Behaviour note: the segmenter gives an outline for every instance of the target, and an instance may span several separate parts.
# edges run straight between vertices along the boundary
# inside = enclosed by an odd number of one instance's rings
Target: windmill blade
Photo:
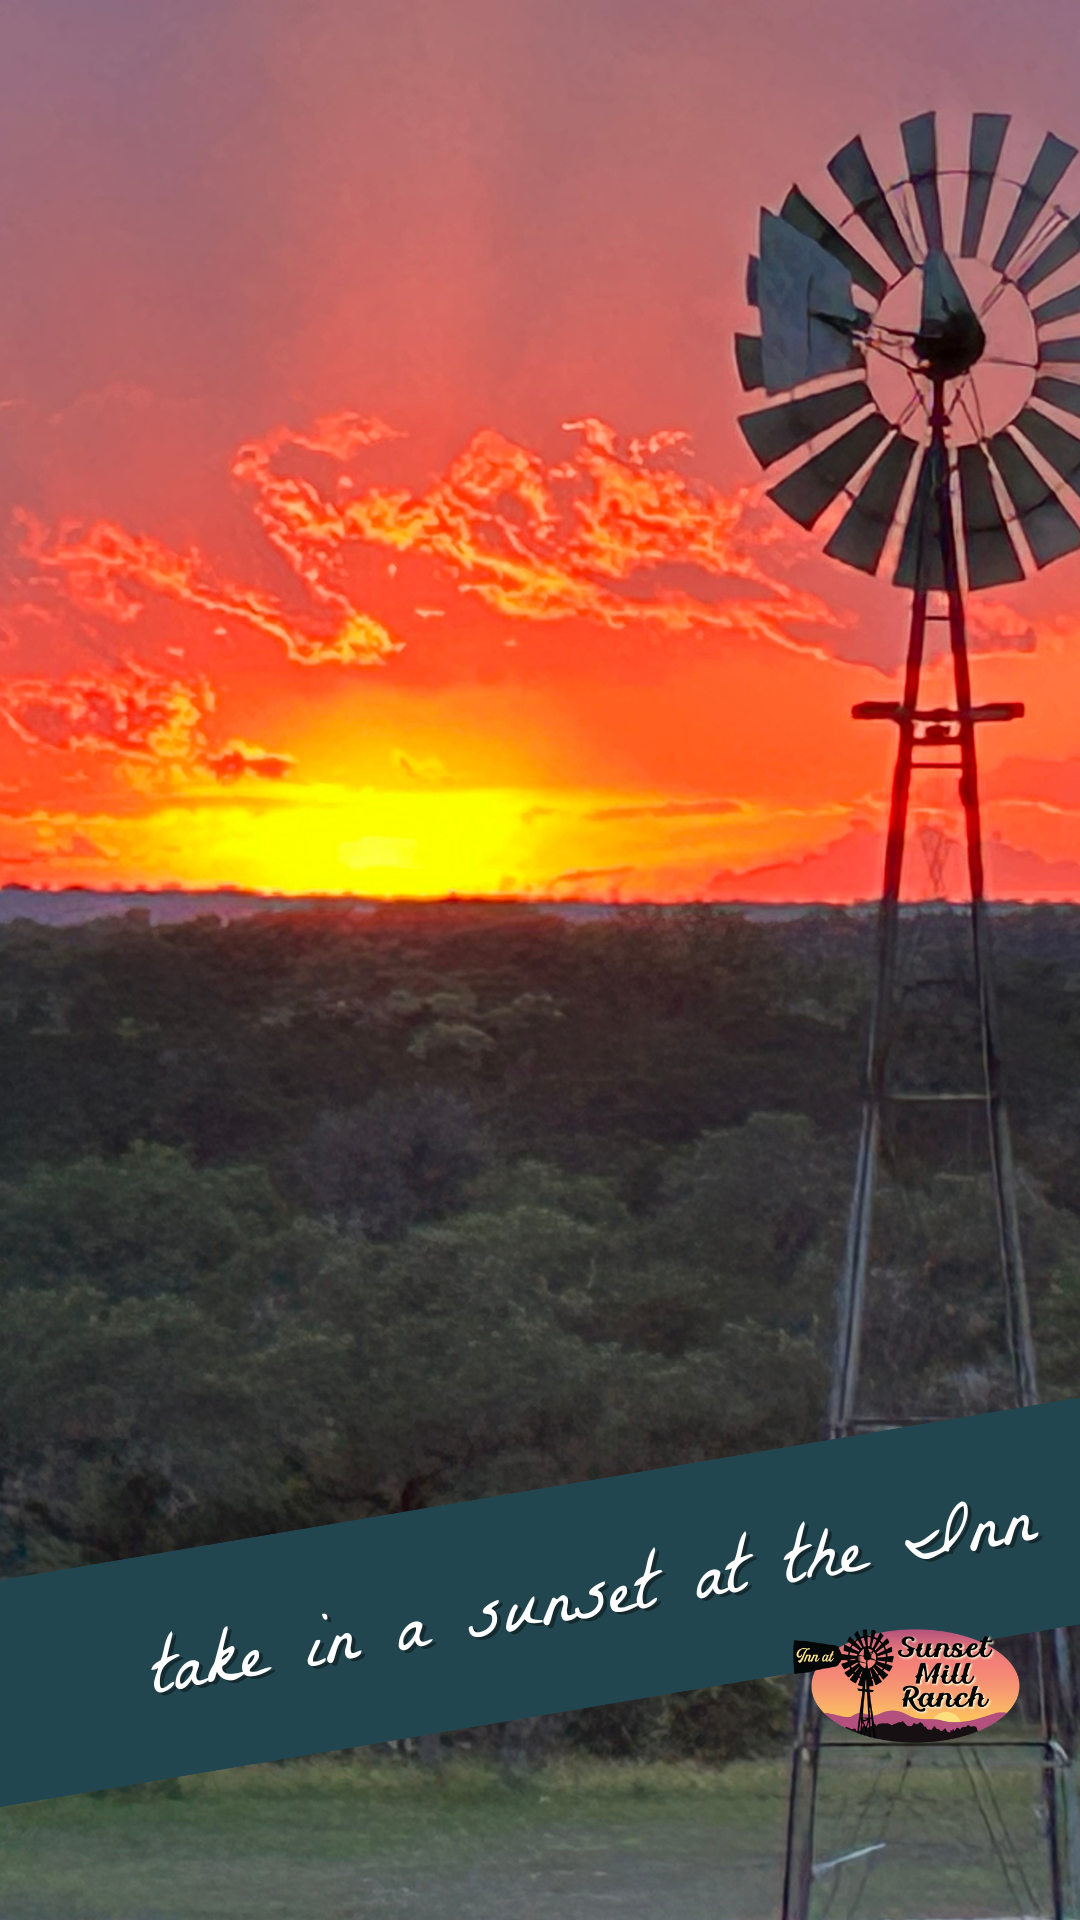
[[[1033,310],[1033,319],[1037,327],[1042,327],[1080,312],[1080,286],[1067,291],[1051,299]]]
[[[1050,242],[1018,279],[1017,286],[1026,295],[1063,266],[1080,252],[1080,215],[1072,219]]]
[[[813,205],[797,187],[792,187],[783,204],[780,217],[799,232],[811,239],[847,267],[853,281],[879,302],[887,290],[888,282],[865,258]]]
[[[943,229],[937,170],[936,118],[933,111],[903,122],[900,129],[906,159],[928,249],[939,250],[944,246]]]
[[[1060,410],[1080,417],[1080,384],[1054,377],[1044,377],[1036,380],[1033,390],[1034,397]]]
[[[1039,346],[1040,364],[1049,363],[1074,363],[1080,361],[1080,337],[1067,337],[1048,341],[1041,341]]]
[[[1013,423],[1013,429],[1023,435],[1075,492],[1080,493],[1080,439],[1046,416],[1029,407],[1025,407]]]
[[[824,511],[863,466],[890,430],[881,413],[875,412],[856,425],[769,491],[768,495],[782,510],[803,527],[811,529]]]
[[[1017,203],[992,263],[997,272],[1005,271],[1076,154],[1077,149],[1049,133],[1045,138],[1025,183],[1019,191]]]
[[[920,592],[942,590],[946,587],[940,523],[938,464],[933,447],[928,447],[924,452],[904,533],[899,560],[894,576],[894,585]]]
[[[739,424],[760,465],[766,467],[802,446],[849,415],[860,412],[872,404],[870,390],[864,381],[855,381],[739,417]]]
[[[961,447],[958,452],[961,512],[969,587],[974,590],[1016,582],[1024,579],[1024,570],[1009,533],[993,487],[989,461],[981,446],[970,444]]]
[[[856,137],[828,162],[828,171],[855,211],[901,274],[911,271],[915,263],[860,138]]]
[[[735,334],[735,351],[737,371],[744,392],[764,387],[764,378],[762,358],[762,342],[759,337],[742,334]]]
[[[903,434],[897,434],[884,449],[859,492],[823,550],[827,555],[865,573],[873,574],[877,571],[917,447],[915,442]]]
[[[1010,119],[1009,115],[977,113],[973,116],[969,152],[969,174],[962,230],[961,257],[974,258],[979,252],[991,192]]]
[[[989,444],[990,454],[1016,512],[1036,565],[1040,568],[1080,546],[1080,529],[1007,429],[993,436]]]

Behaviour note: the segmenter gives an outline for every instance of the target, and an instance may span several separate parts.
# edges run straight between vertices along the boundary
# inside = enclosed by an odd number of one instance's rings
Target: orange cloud
[[[750,492],[726,495],[656,461],[685,446],[687,435],[666,430],[621,450],[612,428],[592,418],[566,424],[580,442],[568,459],[554,465],[493,429],[480,430],[425,493],[375,486],[333,503],[307,481],[276,472],[274,458],[291,446],[333,453],[339,458],[390,433],[382,424],[346,414],[302,435],[280,429],[267,440],[241,449],[233,464],[234,477],[255,489],[255,514],[271,543],[323,604],[338,604],[344,596],[333,580],[348,545],[380,547],[397,555],[420,555],[444,564],[458,589],[513,619],[547,621],[587,618],[614,628],[640,623],[660,631],[686,631],[698,626],[747,633],[791,646],[793,623],[837,624],[837,617],[822,601],[765,572],[754,554],[755,541],[745,524]],[[757,592],[725,601],[664,585],[663,569],[696,567],[708,581],[744,581]]]
[[[380,622],[342,602],[343,617],[335,629],[322,634],[301,626],[274,596],[252,588],[214,581],[197,550],[180,555],[149,537],[132,535],[104,521],[84,530],[64,522],[51,534],[32,514],[20,508],[14,517],[23,530],[22,553],[45,574],[60,578],[73,603],[90,613],[127,625],[139,618],[143,603],[135,592],[152,593],[217,617],[237,622],[281,644],[290,658],[301,664],[373,665],[397,650],[397,645]]]
[[[595,896],[597,882],[608,882],[608,891],[635,872],[631,865],[617,867],[581,869],[573,869],[553,876],[546,884],[545,890],[549,891],[559,886],[585,886]]]
[[[54,856],[77,861],[109,861],[112,855],[84,834],[76,832],[66,841],[57,843],[51,850]]]
[[[86,528],[66,521],[50,531],[25,509],[18,512],[23,555],[84,611],[130,627],[151,594],[262,634],[300,665],[372,666],[385,663],[401,647],[377,609],[362,604],[346,573],[351,552],[372,549],[417,558],[441,565],[455,590],[514,620],[545,622],[587,619],[609,629],[635,626],[661,634],[708,628],[818,652],[795,628],[839,625],[836,612],[761,564],[761,551],[776,546],[775,529],[752,530],[750,491],[724,495],[672,466],[672,454],[685,454],[687,435],[667,429],[621,448],[613,429],[591,417],[567,425],[578,441],[566,460],[555,464],[493,429],[481,429],[425,492],[375,485],[356,492],[352,477],[339,474],[336,498],[284,465],[290,455],[313,453],[340,463],[377,442],[402,437],[384,423],[348,413],[320,420],[308,432],[282,428],[237,450],[232,477],[252,494],[255,519],[307,598],[303,615],[260,586],[221,580],[197,549],[181,552],[103,521]],[[448,611],[425,604],[413,610],[426,620]]]
[[[409,755],[400,749],[394,749],[391,755],[393,765],[411,779],[419,781],[436,781],[444,777],[446,770],[443,761],[434,755],[423,756]]]
[[[669,819],[698,817],[711,818],[738,811],[738,802],[728,799],[695,801],[671,801],[607,807],[592,811],[585,817],[594,821],[645,819]]]

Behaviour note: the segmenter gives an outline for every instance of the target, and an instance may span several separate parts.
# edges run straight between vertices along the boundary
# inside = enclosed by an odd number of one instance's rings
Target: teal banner
[[[1074,1401],[6,1581],[0,1587],[0,1640],[5,1728],[0,1786],[3,1804],[318,1752],[790,1671],[796,1639],[838,1645],[854,1630],[926,1624],[994,1638],[1080,1619],[1080,1530],[1069,1463],[1080,1457],[1080,1401]]]

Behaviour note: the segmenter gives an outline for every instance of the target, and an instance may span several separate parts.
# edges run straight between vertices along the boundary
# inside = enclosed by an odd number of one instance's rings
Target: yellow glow
[[[448,893],[566,895],[600,898],[690,895],[704,886],[719,867],[747,866],[835,836],[847,818],[842,804],[807,810],[725,800],[713,812],[692,802],[683,811],[666,796],[617,791],[487,787],[441,791],[282,785],[263,791],[209,788],[133,815],[103,812],[71,817],[37,814],[7,821],[8,843],[25,850],[49,885],[217,887],[224,872],[236,887],[283,893],[356,893],[392,897],[440,897]]]

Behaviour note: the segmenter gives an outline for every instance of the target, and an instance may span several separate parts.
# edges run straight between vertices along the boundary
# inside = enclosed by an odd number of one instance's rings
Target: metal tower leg
[[[1052,1920],[1064,1920],[1067,1912],[1066,1897],[1069,1876],[1061,1816],[1064,1810],[1060,1788],[1060,1746],[1055,1737],[1057,1677],[1053,1634],[1037,1633],[1031,1637],[1037,1662],[1041,1718],[1044,1732],[1042,1783],[1043,1812],[1050,1867]]]
[[[978,1005],[989,1139],[989,1151],[1005,1302],[1006,1338],[1012,1365],[1016,1405],[1038,1405],[1036,1359],[1025,1271],[1010,1128],[1003,1098],[989,925],[986,906],[974,723],[971,718],[972,703],[963,600],[958,581],[952,520],[943,516],[943,553],[949,597],[949,620],[962,764],[960,796],[965,816],[975,985]],[[1043,1790],[1053,1920],[1063,1920],[1080,1912],[1080,1813],[1073,1753],[1075,1736],[1073,1683],[1066,1630],[1032,1636],[1039,1675],[1045,1740]]]
[[[880,1137],[880,1106],[878,1100],[868,1093],[864,1103],[852,1201],[849,1216],[840,1285],[837,1351],[829,1410],[829,1438],[842,1437],[847,1431],[854,1405],[858,1379],[860,1338],[869,1256],[873,1205]]]
[[[939,516],[961,756],[960,798],[965,816],[975,988],[978,1006],[992,1179],[1005,1303],[1006,1340],[1012,1364],[1015,1402],[1020,1407],[1038,1404],[1036,1360],[1024,1263],[1011,1135],[1003,1095],[989,924],[986,904],[974,715],[964,609],[947,479],[942,485]],[[1053,1916],[1055,1920],[1076,1914],[1080,1885],[1080,1829],[1072,1755],[1074,1701],[1067,1634],[1061,1630],[1032,1636],[1038,1665],[1045,1743],[1043,1786]]]
[[[892,786],[881,902],[878,909],[876,977],[865,1073],[864,1101],[855,1180],[838,1296],[837,1346],[828,1424],[829,1438],[842,1437],[848,1432],[856,1404],[862,1325],[891,1021],[899,914],[899,905],[915,736],[914,719],[906,716],[898,721],[899,739]],[[922,591],[914,596],[905,673],[903,713],[912,716],[917,705],[925,642],[927,595]]]
[[[804,1674],[800,1680],[797,1701],[795,1730],[792,1751],[782,1908],[782,1920],[807,1920],[813,1881],[815,1816],[821,1737],[821,1715],[813,1701],[810,1674]]]
[[[1061,1738],[1063,1753],[1060,1768],[1061,1795],[1063,1803],[1063,1853],[1065,1865],[1064,1910],[1070,1920],[1076,1920],[1080,1912],[1080,1781],[1078,1777],[1077,1747],[1076,1694],[1067,1630],[1060,1628],[1054,1631],[1055,1669],[1062,1705]]]
[[[1046,1703],[1047,1764],[1045,1786],[1048,1814],[1048,1836],[1057,1857],[1054,1873],[1055,1920],[1058,1911],[1069,1920],[1080,1914],[1080,1799],[1078,1795],[1076,1748],[1077,1698],[1067,1629],[1059,1628],[1043,1636]],[[1054,1809],[1053,1824],[1049,1818],[1049,1803],[1052,1798]]]
[[[963,599],[958,580],[952,522],[943,518],[943,551],[949,603],[949,631],[953,661],[961,761],[960,796],[965,820],[975,983],[979,1014],[989,1137],[989,1151],[1005,1297],[1006,1336],[1013,1368],[1016,1405],[1026,1406],[1038,1403],[1035,1355],[1019,1223],[1015,1171],[1008,1120],[1001,1089],[1001,1072],[985,890],[975,734]]]

